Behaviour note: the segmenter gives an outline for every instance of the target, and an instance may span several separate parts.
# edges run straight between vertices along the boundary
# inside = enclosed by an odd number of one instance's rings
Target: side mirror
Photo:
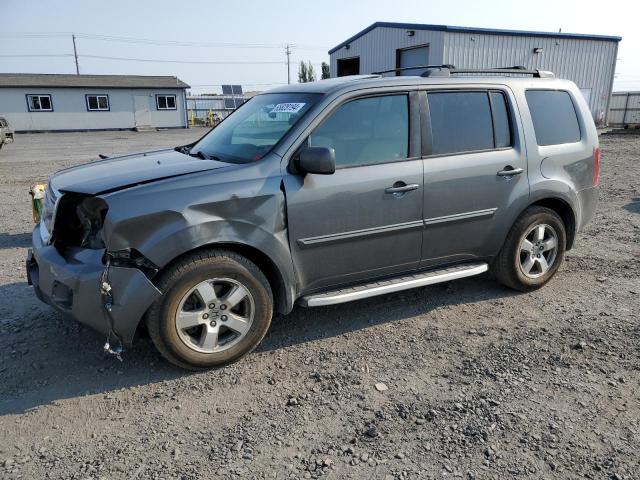
[[[298,166],[301,171],[306,173],[323,174],[333,174],[336,168],[335,155],[335,151],[333,148],[323,147],[306,147],[300,151],[298,162]]]

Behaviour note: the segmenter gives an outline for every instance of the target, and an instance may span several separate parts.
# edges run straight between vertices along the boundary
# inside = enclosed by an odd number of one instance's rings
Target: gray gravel
[[[121,132],[17,135],[16,143],[0,151],[0,478],[112,479],[127,478],[462,478],[467,479],[550,478],[631,479],[640,475],[640,134],[602,135],[602,198],[595,220],[579,237],[557,277],[541,291],[517,295],[485,276],[384,296],[347,305],[312,309],[297,308],[289,317],[277,318],[259,350],[231,367],[204,373],[184,373],[163,361],[144,337],[120,362],[101,353],[103,339],[40,304],[26,284],[23,263],[32,225],[27,192],[29,184],[63,167],[108,154],[186,143],[204,133],[201,129],[149,133]]]

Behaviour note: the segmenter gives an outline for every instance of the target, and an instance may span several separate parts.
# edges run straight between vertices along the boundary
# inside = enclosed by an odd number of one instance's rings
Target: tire
[[[492,264],[492,271],[499,282],[506,286],[519,291],[526,292],[535,290],[545,285],[556,273],[563,261],[566,248],[566,230],[563,221],[556,212],[548,208],[538,206],[534,206],[526,209],[516,221],[509,232],[502,248]],[[555,238],[555,250],[549,247],[553,244]],[[524,243],[526,239],[530,243]]]
[[[164,293],[149,309],[146,323],[149,334],[154,344],[163,357],[173,364],[186,369],[199,370],[226,365],[239,359],[253,350],[261,341],[269,328],[273,313],[273,297],[269,282],[261,270],[246,258],[233,252],[221,250],[206,250],[187,255],[163,272],[156,286]]]

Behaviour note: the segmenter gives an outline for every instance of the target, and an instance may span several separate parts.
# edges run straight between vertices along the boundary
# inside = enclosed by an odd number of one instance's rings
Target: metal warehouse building
[[[594,35],[503,30],[435,25],[376,22],[330,50],[331,70],[333,76],[364,74],[391,69],[424,65],[453,65],[459,68],[481,68],[523,66],[529,69],[551,70],[557,77],[569,79],[578,85],[587,100],[596,123],[604,125],[613,83],[618,44],[622,37]],[[395,72],[399,75],[420,75],[421,68]]]
[[[166,76],[90,75],[46,74],[0,74],[0,112],[17,132],[129,129],[170,128],[187,128],[185,89],[190,87],[176,77]]]

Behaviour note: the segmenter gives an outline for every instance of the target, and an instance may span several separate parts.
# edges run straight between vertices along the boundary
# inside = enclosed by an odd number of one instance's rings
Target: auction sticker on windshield
[[[270,113],[296,113],[300,111],[307,103],[281,103],[274,106]]]

